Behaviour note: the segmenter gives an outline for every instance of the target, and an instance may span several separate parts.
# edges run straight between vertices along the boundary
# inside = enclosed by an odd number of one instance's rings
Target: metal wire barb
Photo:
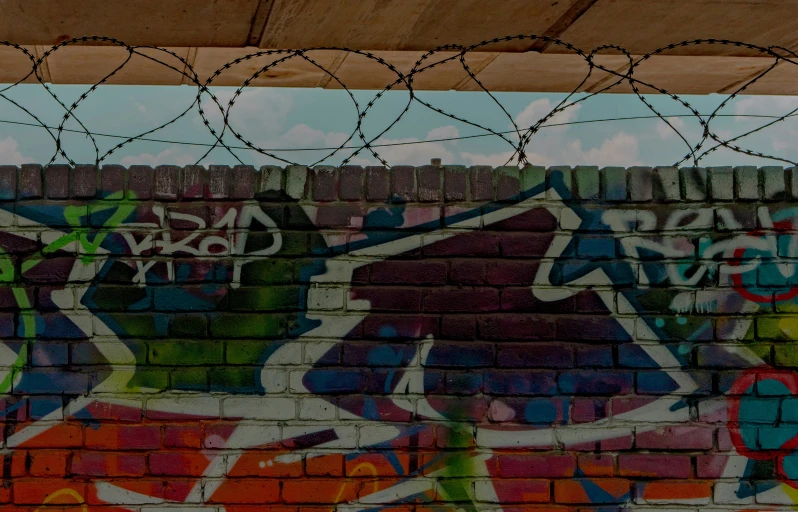
[[[342,157],[341,166],[363,153],[368,153],[386,167],[390,165],[378,152],[378,148],[390,145],[376,142],[399,123],[415,103],[451,119],[481,130],[481,134],[441,139],[452,140],[487,136],[499,138],[512,148],[512,155],[506,163],[528,164],[527,148],[535,136],[556,115],[595,96],[626,84],[653,115],[636,118],[658,118],[667,124],[686,146],[686,154],[673,164],[677,166],[689,161],[696,166],[708,155],[722,148],[755,157],[798,165],[795,161],[742,146],[745,138],[797,114],[798,107],[778,116],[748,116],[766,119],[764,124],[738,135],[724,139],[710,128],[714,120],[729,115],[722,112],[730,102],[760,80],[781,63],[798,64],[798,54],[779,46],[764,47],[744,42],[713,39],[699,39],[670,44],[635,59],[626,49],[616,45],[604,45],[587,52],[564,41],[545,36],[521,35],[494,38],[470,46],[443,45],[424,53],[407,73],[401,72],[396,66],[371,52],[337,47],[267,50],[250,53],[225,64],[204,81],[184,58],[169,49],[153,46],[132,46],[114,38],[103,36],[86,36],[66,40],[50,48],[38,58],[21,45],[6,40],[0,44],[23,53],[31,62],[31,71],[16,82],[0,90],[0,97],[29,116],[32,121],[28,123],[0,120],[0,122],[42,127],[54,141],[55,150],[48,163],[54,163],[59,156],[75,166],[62,141],[64,133],[84,133],[94,147],[95,164],[99,165],[126,145],[139,140],[193,145],[206,148],[198,163],[219,147],[225,150],[237,161],[243,164],[236,150],[251,150],[287,164],[300,164],[278,154],[301,149],[277,149],[260,147],[236,130],[230,122],[231,113],[242,93],[260,77],[292,59],[302,59],[321,71],[347,92],[356,112],[356,124],[339,146],[324,148],[302,148],[301,151],[324,150],[326,155],[305,165],[317,165],[335,156]],[[499,100],[479,79],[466,60],[467,55],[495,43],[514,40],[541,41],[583,58],[587,65],[587,73],[580,83],[552,109],[529,127],[520,127]],[[78,107],[94,92],[122,70],[135,55],[146,58],[182,76],[182,80],[196,86],[197,94],[190,106],[173,118],[147,131],[130,137],[92,132],[78,116]],[[747,48],[773,60],[771,65],[736,87],[712,113],[702,115],[682,97],[634,76],[636,68],[651,58],[677,48],[700,45],[725,45]],[[480,91],[484,91],[510,121],[512,130],[497,131],[478,122],[446,111],[416,95],[413,86],[416,77],[448,62],[458,62]],[[48,57],[69,45],[93,44],[118,45],[129,53],[124,61],[92,85],[68,106],[43,78],[43,64]],[[342,79],[308,54],[324,50],[357,54],[390,71],[396,78],[363,106]],[[57,127],[47,125],[27,107],[7,95],[8,90],[32,78],[36,79],[65,112]],[[641,87],[667,96],[686,108],[702,127],[701,137],[692,141],[668,119],[675,116],[662,114],[641,92]],[[406,88],[409,99],[399,114],[375,135],[366,136],[363,129],[364,120],[386,93],[401,87]],[[150,136],[175,123],[195,109],[215,142],[208,144],[168,141]],[[236,88],[229,101],[224,104],[211,89],[217,80],[233,67],[256,58],[269,56],[275,59],[253,73]],[[596,56],[607,52],[624,55],[630,62],[624,73],[608,68],[596,61]],[[613,77],[600,89],[576,98],[596,69],[609,74]],[[221,114],[221,125],[213,124],[202,104],[207,97]],[[115,137],[122,140],[104,153],[99,150],[96,137]],[[223,140],[228,133],[242,144],[233,146]],[[77,123],[80,129],[66,128],[70,119]],[[443,51],[450,55],[436,59]]]

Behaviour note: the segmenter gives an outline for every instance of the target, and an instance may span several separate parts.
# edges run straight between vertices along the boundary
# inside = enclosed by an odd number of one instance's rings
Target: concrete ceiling
[[[160,46],[179,56],[143,48],[126,63],[128,50],[108,43],[70,45],[48,54],[39,71],[45,82],[94,84],[125,62],[124,67],[107,81],[118,84],[189,84],[193,81],[183,75],[186,60],[202,82],[229,62],[262,49],[329,47],[368,50],[406,74],[426,51],[443,44],[473,45],[498,36],[535,33],[565,40],[587,52],[600,45],[617,44],[627,49],[634,59],[671,43],[700,38],[726,39],[798,51],[798,0],[135,0],[0,0],[0,39],[23,45],[31,57],[12,47],[0,47],[0,82],[16,82],[31,72],[31,59],[43,57],[52,45],[76,37],[98,35],[113,37],[133,46]],[[540,41],[515,39],[482,46],[465,56],[466,65],[488,89],[498,91],[571,91],[582,83],[590,68],[583,58],[565,47]],[[642,62],[635,70],[635,77],[676,93],[730,92],[774,64],[774,58],[741,46],[708,44],[677,47]],[[296,56],[264,72],[252,82],[252,86],[341,88],[339,81],[353,89],[381,89],[397,79],[397,75],[374,59],[337,49],[308,51],[305,59]],[[479,90],[458,58],[434,67],[414,77],[414,88],[433,90]],[[798,94],[798,66],[783,61],[746,92],[761,94]],[[215,85],[238,85],[285,54],[261,56],[232,65],[214,80]],[[602,52],[595,62],[622,74],[629,66],[628,58],[614,51]],[[596,70],[580,87],[587,92],[600,90],[618,79],[608,72]],[[454,56],[458,52],[441,52],[424,61],[425,65]],[[631,92],[626,84],[614,92]]]

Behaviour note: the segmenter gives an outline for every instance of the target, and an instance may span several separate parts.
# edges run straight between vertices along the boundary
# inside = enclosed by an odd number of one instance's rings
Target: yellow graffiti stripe
[[[46,505],[63,496],[67,496],[75,500],[75,504],[81,504],[81,512],[88,512],[88,508],[83,497],[79,493],[72,489],[64,488],[50,495],[44,500],[43,505]],[[33,511],[36,512],[45,512],[48,507],[39,507]]]
[[[372,477],[376,477],[378,474],[376,467],[373,464],[364,462],[359,464],[352,470],[352,474],[349,476],[353,476],[361,470],[365,468],[370,472]],[[348,483],[344,483],[334,501],[335,504],[337,504],[341,498],[346,488],[347,484]],[[379,482],[375,480],[373,484],[372,494],[379,490]],[[335,506],[333,506],[332,511],[335,511]]]
[[[28,339],[32,339],[35,343],[35,318],[33,312],[32,307],[25,289],[13,286],[12,291],[13,295],[20,309],[20,317],[22,321],[23,332],[22,337]],[[27,356],[28,348],[27,344],[23,344],[11,369],[6,377],[0,383],[0,393],[6,393],[10,391],[13,385],[14,378],[27,362]],[[11,270],[12,274],[4,273],[4,279],[13,282],[14,278],[12,266]],[[0,250],[1,255],[3,250]]]
[[[798,504],[798,490],[791,486],[787,484],[782,483],[781,486],[782,491],[795,503]]]

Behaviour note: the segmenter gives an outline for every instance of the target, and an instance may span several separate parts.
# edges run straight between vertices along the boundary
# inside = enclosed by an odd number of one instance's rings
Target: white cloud
[[[335,148],[343,144],[349,136],[349,133],[337,132],[324,132],[313,128],[305,124],[299,124],[278,136],[253,142],[257,147],[262,148],[266,151],[286,160],[304,163],[313,163],[333,151],[331,150],[301,152],[273,151],[268,150],[273,149]],[[285,165],[285,162],[281,162],[270,157],[254,151],[247,152],[257,165],[273,164],[278,165]],[[337,152],[336,156],[343,154],[348,150],[344,150]]]
[[[794,110],[798,109],[798,97],[792,96],[748,96],[735,100],[733,108],[736,115],[734,119],[739,126],[738,133],[743,133],[760,127],[777,120],[773,118],[740,117],[746,115],[781,116],[792,113],[792,117],[782,121],[776,122],[751,135],[738,140],[732,143],[748,149],[786,158],[795,158],[798,148],[795,141],[798,136],[798,130]],[[782,162],[771,161],[769,165],[781,165]],[[718,134],[724,139],[731,138],[731,133],[727,136]],[[735,153],[740,158],[745,158],[741,153]],[[764,148],[766,144],[770,144],[770,148]],[[768,164],[760,160],[758,163]]]
[[[323,132],[313,128],[305,124],[300,124],[295,126],[277,138],[267,141],[264,146],[279,148],[305,148],[328,147],[336,147],[342,145],[350,135],[343,132]]]
[[[445,165],[455,163],[456,156],[449,148],[455,145],[457,141],[446,141],[444,142],[430,142],[402,145],[377,147],[373,149],[391,165],[428,165],[433,158],[440,158]],[[459,131],[455,126],[447,125],[429,130],[424,140],[432,140],[459,136]],[[361,152],[352,162],[361,165],[376,165],[376,160],[372,154],[366,150]],[[417,138],[402,138],[394,139],[380,138],[373,144],[393,144],[422,142]]]
[[[555,109],[556,105],[546,97],[529,103],[516,117],[515,122],[519,128],[527,128],[534,125],[549,113]],[[572,122],[577,119],[581,104],[575,104],[556,114],[552,118],[548,119],[543,126]],[[553,126],[544,130],[547,132],[563,132],[568,126]]]
[[[779,156],[787,158],[795,158],[798,153],[798,144],[795,143],[798,138],[798,129],[794,120],[790,120],[793,122],[781,123],[776,124],[768,133],[771,139],[771,144],[774,150],[778,152],[775,156]],[[774,165],[780,165],[780,162],[775,162]]]
[[[162,165],[175,165],[182,166],[195,164],[197,157],[181,152],[180,148],[172,146],[155,155],[148,153],[144,153],[137,155],[131,155],[123,157],[120,161],[121,166],[140,165],[147,165],[151,166]]]
[[[639,154],[639,141],[636,136],[620,132],[602,141],[597,146],[584,148],[581,140],[571,135],[566,125],[541,130],[535,134],[525,149],[527,161],[533,165],[549,166],[556,165],[576,165],[625,166],[640,165]],[[549,99],[545,98],[531,102],[515,119],[519,127],[527,127],[533,125],[557,106]],[[471,165],[489,165],[494,166],[505,165],[513,155],[513,150],[484,154],[469,152],[461,152],[459,156],[462,162]],[[543,125],[572,122],[578,118],[580,105],[576,104],[557,114]],[[515,160],[509,164],[516,164]]]
[[[586,165],[609,166],[628,166],[639,165],[642,163],[638,160],[639,152],[639,142],[636,136],[620,132],[610,138],[604,140],[600,146],[589,149],[586,151],[582,150],[581,141],[575,141],[569,145],[569,156],[575,158],[566,163],[569,165],[577,165],[582,164]]]
[[[556,165],[587,165],[610,166],[628,166],[641,165],[639,158],[639,141],[636,136],[621,132],[605,140],[598,146],[584,149],[580,140],[562,137],[550,138],[545,141],[538,141],[533,145],[528,146],[526,154],[528,162],[533,165],[549,166]],[[514,152],[510,151],[491,154],[480,154],[463,152],[459,155],[463,162],[472,165],[487,165],[496,166],[505,165]],[[509,162],[513,164],[518,162]]]
[[[798,97],[792,96],[748,96],[734,101],[734,113],[738,115],[776,115],[778,116],[786,114],[793,110],[798,108]],[[747,118],[736,118],[737,121],[743,121]]]
[[[391,165],[428,165],[433,158],[440,158],[444,164],[456,163],[454,154],[441,143],[429,143],[379,147],[374,148],[377,154]],[[356,158],[351,161],[352,164],[363,165],[376,165],[377,161],[367,149],[360,152]],[[418,138],[403,138],[401,139],[378,139],[374,144],[391,144],[413,142],[419,142]]]
[[[290,93],[269,88],[245,89],[236,99],[229,111],[228,123],[245,138],[251,140],[256,139],[264,133],[275,134],[282,131],[287,117],[293,108],[293,98]],[[219,104],[218,106],[207,94],[202,101],[202,108],[210,124],[217,132],[223,130],[223,112],[226,111],[234,94],[232,90],[213,91]],[[196,122],[202,122],[198,115]]]
[[[465,165],[487,165],[495,167],[504,165],[513,157],[514,151],[508,151],[506,152],[502,152],[490,154],[482,154],[466,152],[461,152],[460,157]],[[540,164],[540,159],[535,159],[535,163],[539,165],[548,165],[548,162],[544,164]],[[514,164],[518,162],[510,162],[510,164]]]
[[[456,157],[448,147],[454,145],[457,141],[435,142],[424,142],[429,140],[459,136],[459,132],[455,126],[443,126],[430,130],[424,140],[417,138],[380,138],[373,142],[374,145],[391,144],[405,144],[390,146],[374,147],[375,152],[391,165],[422,165],[429,164],[432,158],[441,158],[444,163],[454,163]],[[347,141],[350,134],[342,132],[322,132],[302,123],[293,127],[285,133],[276,138],[260,141],[257,146],[268,149],[291,148],[317,148],[322,147],[335,148],[346,142],[345,146],[362,146],[362,140],[356,136]],[[333,150],[323,151],[291,152],[273,151],[274,154],[288,160],[309,163],[319,160]],[[379,165],[378,161],[369,150],[362,150],[348,163],[356,165]],[[330,160],[336,163],[354,153],[355,149],[343,149],[335,154]],[[258,166],[267,163],[276,163],[276,161],[267,156],[254,153]]]
[[[450,125],[434,128],[428,132],[425,140],[431,140],[449,138],[459,137],[459,131],[457,127]],[[452,144],[456,144],[458,142],[455,140],[453,141],[444,141]]]
[[[679,136],[674,130],[675,129],[684,134],[684,131],[686,127],[686,123],[682,118],[676,117],[668,117],[667,120],[671,126],[661,120],[657,120],[656,130],[662,140],[668,140]]]
[[[34,162],[34,159],[25,156],[20,152],[18,142],[12,137],[10,136],[4,139],[0,139],[0,163],[11,165],[17,165]]]

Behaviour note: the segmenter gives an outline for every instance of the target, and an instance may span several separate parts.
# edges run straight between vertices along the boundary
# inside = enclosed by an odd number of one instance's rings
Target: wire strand
[[[401,142],[372,144],[371,147],[389,147],[415,145],[431,143],[456,141],[497,136],[492,133],[479,134]],[[541,126],[541,129],[575,125],[633,120],[658,119],[657,115],[649,115],[645,116],[635,116],[593,119],[549,124]],[[213,147],[217,144],[142,137],[136,137],[140,141],[177,145],[205,147]],[[282,148],[269,148],[263,150],[279,152],[326,151],[338,149],[356,149],[360,146],[340,146],[338,147]],[[798,117],[798,111],[786,116],[743,114],[721,114],[714,117],[730,117],[776,119]],[[19,121],[0,119],[0,124],[18,125],[44,129],[57,129],[57,127]],[[128,139],[130,136],[97,132],[89,132],[91,136],[121,139]],[[690,114],[664,114],[664,118],[685,117],[695,117]],[[85,131],[73,129],[63,128],[62,132],[86,134]],[[251,147],[229,145],[230,149],[248,150],[253,151]],[[516,130],[507,130],[496,133],[501,134],[516,133]],[[523,127],[519,130],[526,131],[533,127]],[[709,114],[702,114],[706,118]]]
[[[85,36],[66,40],[44,51],[38,58],[25,48],[13,42],[0,41],[0,45],[19,52],[31,62],[31,70],[26,76],[0,90],[0,98],[31,118],[31,122],[4,120],[0,123],[45,129],[55,145],[49,164],[61,158],[73,165],[72,148],[64,144],[63,134],[79,133],[88,138],[94,149],[95,164],[99,165],[129,144],[140,141],[199,147],[206,149],[197,164],[215,150],[225,150],[234,160],[243,163],[237,151],[253,151],[287,164],[300,164],[287,158],[288,153],[323,151],[328,152],[310,166],[322,163],[335,156],[343,166],[362,154],[369,154],[386,167],[390,165],[377,151],[381,148],[495,137],[512,150],[508,163],[528,164],[527,149],[541,130],[551,127],[658,118],[679,137],[687,151],[673,166],[691,160],[695,165],[714,152],[724,149],[767,160],[798,164],[782,155],[772,155],[742,146],[751,136],[796,115],[798,108],[777,116],[727,114],[722,111],[777,66],[798,64],[798,54],[782,47],[765,47],[745,42],[716,39],[697,39],[670,44],[635,58],[625,49],[616,45],[604,45],[587,52],[564,41],[546,36],[520,34],[494,38],[470,46],[442,45],[423,54],[408,72],[404,72],[378,55],[367,51],[338,47],[265,50],[250,53],[225,64],[203,81],[190,63],[172,50],[154,46],[132,46],[108,36]],[[273,74],[280,66],[298,59],[318,70],[347,93],[356,114],[356,121],[345,140],[338,146],[304,148],[269,148],[257,146],[229,122],[246,89]],[[581,82],[554,107],[529,127],[520,128],[506,107],[480,80],[465,58],[469,53],[509,41],[538,42],[584,59],[586,72]],[[196,95],[192,104],[176,116],[153,128],[132,136],[104,133],[91,130],[78,115],[86,100],[129,64],[134,57],[142,57],[180,76],[180,81],[196,87]],[[678,49],[703,45],[721,45],[747,49],[771,62],[770,66],[737,86],[711,114],[701,114],[683,97],[635,77],[635,71],[653,57]],[[474,119],[447,111],[416,95],[413,86],[418,76],[446,64],[460,65],[477,90],[485,94],[513,129],[498,131]],[[128,53],[115,68],[100,78],[70,104],[59,97],[41,75],[47,58],[67,47],[89,43],[118,46]],[[360,103],[341,78],[321,64],[316,54],[325,51],[358,55],[393,78],[365,104]],[[551,123],[558,115],[597,96],[626,85],[652,115]],[[479,130],[477,134],[385,143],[384,137],[397,127],[402,119],[416,106]],[[7,97],[7,91],[34,78],[64,111],[58,126],[47,125],[28,107]],[[373,134],[365,135],[363,122],[390,90],[408,91],[408,100],[401,112]],[[212,138],[212,143],[170,140],[151,136],[173,124],[195,110]],[[224,103],[210,88],[232,68],[261,58],[272,61],[258,68],[235,89],[229,100]],[[725,139],[712,129],[712,121],[724,117],[760,118],[768,121],[741,134]],[[676,102],[687,110],[689,114],[663,115],[641,90],[658,93]],[[598,63],[595,56],[607,52],[624,55],[629,64],[619,71]],[[682,131],[668,119],[692,117],[701,125],[700,137]],[[583,89],[595,72],[606,74],[597,82],[600,88],[586,94]],[[120,140],[109,150],[101,153],[97,137]],[[221,120],[212,122],[209,113],[217,110]],[[79,128],[66,128],[69,122],[77,123]],[[239,142],[228,144],[230,135]]]

